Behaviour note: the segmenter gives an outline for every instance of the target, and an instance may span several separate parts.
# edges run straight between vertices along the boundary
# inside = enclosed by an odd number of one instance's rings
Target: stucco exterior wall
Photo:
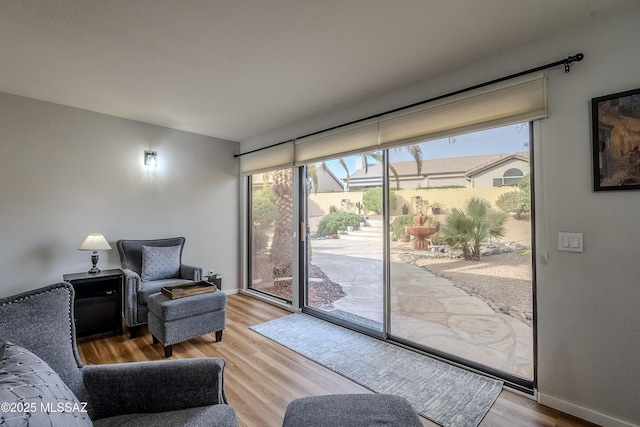
[[[484,188],[461,188],[396,190],[397,207],[390,212],[392,216],[402,214],[402,208],[405,203],[409,207],[409,213],[415,213],[416,209],[423,209],[424,214],[430,214],[429,204],[436,202],[444,205],[445,209],[458,208],[463,209],[467,200],[473,197],[482,198],[489,201],[493,206],[499,196],[506,192],[513,191],[513,187],[488,187]],[[362,202],[363,191],[352,191],[340,193],[320,193],[308,196],[308,216],[323,216],[329,213],[331,206],[335,206],[341,212],[345,206],[350,212],[359,213],[356,204]],[[363,215],[374,213],[362,210]],[[416,203],[416,197],[420,197],[421,203]]]

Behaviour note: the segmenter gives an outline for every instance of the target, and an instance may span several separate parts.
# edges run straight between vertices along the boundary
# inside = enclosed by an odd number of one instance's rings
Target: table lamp
[[[111,250],[111,247],[103,235],[99,233],[93,233],[88,235],[79,248],[79,250],[92,251],[91,260],[94,266],[87,273],[98,273],[101,271],[96,267],[99,257],[97,250]]]

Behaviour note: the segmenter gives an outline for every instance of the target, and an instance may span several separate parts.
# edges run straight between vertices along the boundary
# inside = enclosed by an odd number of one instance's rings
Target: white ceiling
[[[632,0],[202,0],[1,0],[0,5],[0,91],[221,138],[238,141],[333,108],[344,106],[421,78],[441,72],[485,56],[638,3]]]

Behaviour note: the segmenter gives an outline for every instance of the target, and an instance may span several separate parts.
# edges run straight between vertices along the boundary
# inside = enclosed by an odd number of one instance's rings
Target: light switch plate
[[[559,235],[558,251],[579,252],[583,252],[583,233],[564,232],[560,232]]]

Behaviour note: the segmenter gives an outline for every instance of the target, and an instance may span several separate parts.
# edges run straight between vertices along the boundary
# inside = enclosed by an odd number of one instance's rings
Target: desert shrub
[[[530,174],[528,173],[521,179],[517,185],[518,188],[529,196],[530,196]]]
[[[517,219],[520,219],[522,214],[530,211],[530,199],[524,192],[517,190],[501,194],[495,202],[497,207],[503,211],[509,213],[515,213]]]
[[[434,216],[427,216],[426,222],[425,225],[428,226],[436,227],[436,230],[439,231],[440,229],[440,225],[441,225],[437,218]]]
[[[526,174],[517,185],[518,190],[516,190],[506,193],[501,194],[495,203],[498,208],[507,213],[515,213],[517,219],[521,219],[521,214],[529,212],[531,208],[530,181],[530,174]]]
[[[274,222],[277,213],[276,198],[273,188],[269,187],[252,195],[252,219],[254,226],[258,224],[263,225],[269,225]]]
[[[334,213],[338,211],[338,209],[335,205],[331,205],[330,207],[329,205],[329,211],[330,213]]]
[[[391,226],[394,237],[397,238],[407,234],[405,231],[405,226],[410,226],[414,225],[413,217],[410,215],[403,215],[395,217],[393,221]]]
[[[377,213],[381,213],[383,209],[383,191],[382,187],[371,187],[373,188],[368,188],[363,191],[362,203],[365,208],[369,211],[373,211]],[[397,190],[393,189],[390,191],[389,202],[391,210],[395,210],[397,205],[397,196],[395,192]]]
[[[267,248],[269,240],[268,236],[262,231],[254,228],[252,231],[252,251],[254,252],[263,250]]]
[[[334,212],[323,217],[319,222],[317,234],[319,236],[326,236],[336,234],[340,230],[344,230],[348,226],[352,226],[358,230],[360,222],[364,221],[363,217],[354,213]]]

